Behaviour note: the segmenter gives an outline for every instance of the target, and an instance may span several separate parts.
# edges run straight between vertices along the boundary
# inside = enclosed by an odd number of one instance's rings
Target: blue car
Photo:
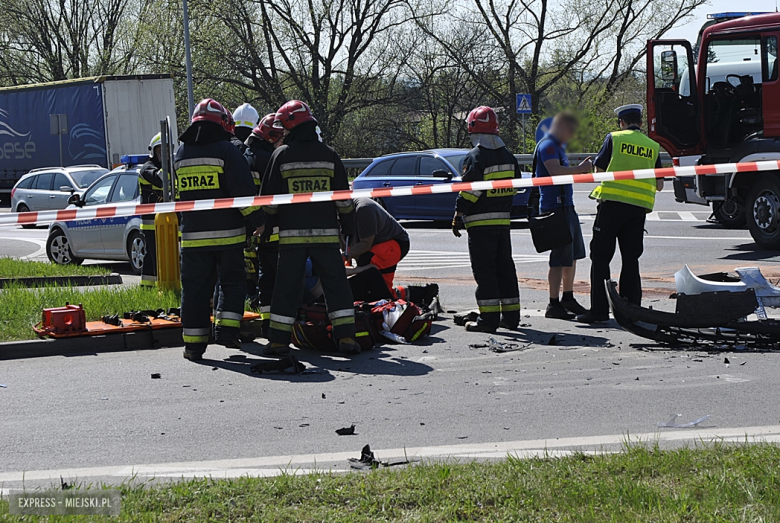
[[[353,189],[358,189],[446,184],[460,182],[464,158],[468,154],[468,149],[435,149],[426,151],[401,153],[384,156],[376,159],[353,181]],[[446,221],[451,220],[454,212],[457,193],[436,194],[402,197],[380,198],[379,201],[395,219]],[[514,198],[512,213],[513,218],[527,217],[529,189],[521,187]],[[531,177],[531,173],[523,173],[523,177]]]

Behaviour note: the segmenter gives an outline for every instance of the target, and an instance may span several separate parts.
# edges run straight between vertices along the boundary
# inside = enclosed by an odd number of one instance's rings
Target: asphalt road
[[[463,332],[445,315],[428,340],[418,345],[386,345],[351,359],[299,351],[311,373],[296,375],[249,375],[248,366],[260,358],[260,344],[245,344],[242,351],[211,347],[203,365],[185,362],[179,349],[3,361],[0,367],[0,421],[0,487],[43,484],[55,477],[101,478],[117,482],[140,470],[139,478],[208,475],[270,474],[286,467],[346,467],[345,456],[355,455],[366,442],[387,456],[402,455],[407,448],[422,456],[490,457],[524,449],[606,447],[617,445],[628,434],[654,434],[671,413],[681,413],[686,421],[712,414],[706,425],[711,435],[776,434],[780,420],[774,400],[779,394],[780,354],[744,353],[716,354],[664,350],[619,329],[614,322],[595,328],[541,317],[546,300],[546,257],[536,254],[523,223],[512,231],[524,313],[521,332],[497,335],[499,341],[520,343],[525,350],[497,355],[482,347],[488,336]],[[726,230],[706,222],[708,209],[675,204],[670,190],[664,192],[648,222],[642,266],[646,301],[657,308],[669,308],[674,272],[687,263],[696,273],[730,269],[757,264],[768,277],[779,277],[778,254],[756,250],[746,230]],[[434,281],[440,283],[442,299],[447,310],[463,310],[475,306],[465,238],[455,239],[448,229],[409,222],[413,250],[399,267],[398,282]],[[40,257],[46,229],[0,228],[4,255]],[[575,198],[588,242],[595,206],[587,198],[587,188],[580,186]],[[578,297],[587,306],[588,261],[579,266]],[[357,436],[337,436],[335,430],[355,423]],[[151,380],[151,373],[162,373],[162,380]],[[111,264],[127,274],[124,264]],[[547,345],[554,333],[557,344]]]

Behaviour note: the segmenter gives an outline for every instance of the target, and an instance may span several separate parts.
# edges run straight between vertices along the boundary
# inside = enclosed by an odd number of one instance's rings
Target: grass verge
[[[123,486],[122,515],[110,521],[135,521],[190,522],[200,521],[367,522],[391,521],[572,522],[678,522],[780,521],[779,449],[775,445],[759,444],[730,446],[715,444],[702,447],[663,451],[651,447],[633,446],[620,453],[605,455],[580,455],[551,459],[509,459],[485,463],[438,463],[352,474],[283,475],[273,478],[244,478],[220,480],[193,480],[147,488]],[[0,502],[0,521],[22,521],[7,515],[7,500]],[[23,521],[44,521],[30,516]],[[48,521],[68,521],[63,516]],[[80,516],[79,521],[99,521]]]
[[[86,266],[70,265],[64,266],[47,262],[35,261],[28,261],[5,257],[0,257],[0,278],[46,277],[87,276],[102,276],[110,274],[111,271],[98,265],[90,265]]]
[[[178,295],[172,291],[163,292],[146,289],[139,286],[125,287],[101,287],[85,290],[68,287],[58,287],[54,286],[32,289],[10,286],[0,292],[0,342],[35,339],[36,335],[32,329],[33,325],[40,321],[42,308],[63,307],[66,302],[73,304],[83,304],[88,321],[95,321],[106,315],[138,310],[178,307],[180,303]]]

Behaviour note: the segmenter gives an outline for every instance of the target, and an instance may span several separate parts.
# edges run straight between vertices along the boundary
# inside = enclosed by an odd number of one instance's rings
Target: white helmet
[[[150,158],[154,156],[154,148],[158,146],[161,146],[161,133],[156,133],[158,134],[154,135],[150,142],[149,147],[149,156]]]
[[[259,118],[258,111],[248,103],[245,103],[236,108],[236,109],[233,113],[234,122],[236,127],[246,127],[252,129],[257,125]]]

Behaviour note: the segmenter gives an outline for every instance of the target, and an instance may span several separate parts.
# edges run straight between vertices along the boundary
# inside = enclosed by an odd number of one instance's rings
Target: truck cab
[[[696,46],[685,40],[653,40],[648,43],[647,66],[647,112],[649,136],[659,142],[674,158],[677,165],[728,163],[780,159],[780,82],[778,76],[778,40],[780,36],[780,13],[721,13],[712,15],[701,31]],[[721,176],[682,177],[675,180],[675,193],[678,200],[688,203],[712,204],[720,220],[727,225],[738,226],[746,221],[756,243],[764,249],[780,250],[780,172],[740,172]]]

